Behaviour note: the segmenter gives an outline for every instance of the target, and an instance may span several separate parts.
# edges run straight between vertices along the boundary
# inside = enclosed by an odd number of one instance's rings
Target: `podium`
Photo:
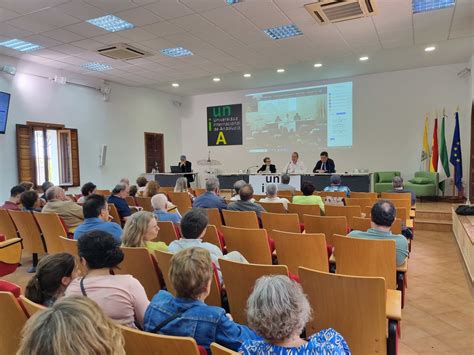
[[[188,175],[193,175],[196,183],[196,187],[199,187],[199,183],[198,174],[197,172],[192,172],[190,173],[149,173],[143,174],[148,181],[153,180],[157,181],[160,185],[160,186],[167,187],[174,187],[178,178],[182,177],[186,177]]]

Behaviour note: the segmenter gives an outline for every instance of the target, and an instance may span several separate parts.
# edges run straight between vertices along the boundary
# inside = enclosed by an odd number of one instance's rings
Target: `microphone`
[[[211,158],[210,157],[211,152],[209,150],[208,152],[208,157],[207,162],[211,162]]]
[[[284,173],[288,174],[290,163],[291,165],[291,160],[287,165],[286,172]]]

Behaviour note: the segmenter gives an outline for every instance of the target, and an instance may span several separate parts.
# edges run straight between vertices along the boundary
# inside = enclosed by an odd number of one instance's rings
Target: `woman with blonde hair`
[[[87,355],[91,354],[110,355],[125,355],[123,335],[119,326],[106,316],[94,301],[85,297],[67,297],[60,300],[52,307],[38,312],[28,320],[22,332],[22,340],[17,355]]]
[[[160,185],[157,181],[151,180],[146,184],[145,189],[143,193],[143,197],[150,197],[150,198],[159,193]]]
[[[193,201],[195,197],[189,192],[188,187],[188,179],[187,181],[186,177],[181,177],[176,180],[176,181],[174,189],[174,192],[187,192],[191,200]]]
[[[145,211],[139,211],[128,218],[125,224],[122,239],[122,246],[127,247],[146,247],[152,254],[155,250],[168,251],[168,248],[166,244],[162,242],[153,242],[152,240],[156,239],[159,229],[155,216],[151,212]]]

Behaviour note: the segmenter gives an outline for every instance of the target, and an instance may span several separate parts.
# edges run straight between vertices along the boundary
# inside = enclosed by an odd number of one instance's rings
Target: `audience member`
[[[351,237],[366,239],[385,240],[395,240],[396,244],[396,258],[397,266],[402,265],[405,261],[409,254],[408,247],[408,240],[402,235],[393,235],[390,230],[393,223],[395,221],[396,211],[395,207],[392,202],[385,200],[378,200],[373,206],[371,210],[371,228],[366,231],[353,231],[348,234]]]
[[[97,190],[97,186],[93,183],[91,182],[87,182],[82,186],[81,191],[82,196],[79,198],[77,202],[81,204],[85,202],[86,197],[92,194],[95,194]]]
[[[410,190],[404,188],[404,182],[402,177],[398,176],[394,176],[392,180],[392,183],[393,189],[386,192],[395,193],[410,193],[411,195],[411,204],[412,206],[416,204],[416,195],[414,191]]]
[[[260,202],[269,203],[282,203],[286,211],[288,208],[289,200],[285,198],[281,198],[277,196],[278,190],[278,188],[276,184],[272,183],[273,184],[267,184],[266,189],[266,197],[260,200]]]
[[[37,312],[27,321],[22,333],[22,339],[17,355],[84,355],[89,354],[112,355],[125,355],[123,335],[118,325],[108,318],[95,302],[85,297],[70,297],[60,299],[53,307]]]
[[[17,186],[12,187],[10,191],[10,196],[9,200],[5,201],[4,203],[0,208],[1,209],[11,210],[15,210],[19,211],[20,210],[19,203],[20,205],[21,194],[26,191],[24,187],[20,185],[15,185]]]
[[[139,196],[143,196],[145,190],[146,184],[147,186],[148,181],[145,176],[140,176],[136,179],[136,183],[138,187],[138,190],[137,195]]]
[[[18,184],[22,186],[25,188],[25,191],[35,190],[34,189],[35,186],[33,182],[29,181],[23,181]]]
[[[20,196],[20,201],[22,206],[22,210],[25,211],[30,211],[41,212],[41,200],[39,197],[37,192],[33,190],[23,192]]]
[[[152,197],[159,193],[160,185],[157,181],[153,180],[149,181],[145,187],[144,194],[143,192],[143,197]]]
[[[247,182],[243,180],[239,180],[235,182],[233,186],[234,190],[233,196],[230,199],[230,201],[238,201],[240,200],[240,196],[239,194],[240,188],[241,188],[246,185],[247,185]],[[252,202],[255,202],[254,198],[253,200],[252,198]]]
[[[277,185],[278,191],[290,191],[292,194],[294,196],[296,192],[296,188],[289,184],[291,179],[289,174],[282,174],[280,180],[281,178],[281,183],[280,183]]]
[[[139,211],[128,218],[124,227],[122,239],[122,246],[127,247],[145,247],[152,253],[156,250],[168,251],[168,248],[166,244],[162,242],[154,242],[153,240],[157,238],[158,233],[160,229],[158,226],[156,219],[152,213],[147,211]]]
[[[40,198],[46,202],[47,201],[46,196],[46,191],[51,187],[55,185],[52,182],[46,181],[41,185],[41,189],[43,193],[40,197]]]
[[[181,222],[181,216],[179,212],[175,213],[168,212],[169,209],[176,209],[172,204],[170,204],[165,194],[160,193],[155,195],[151,199],[151,203],[154,210],[154,214],[156,218],[160,221],[170,221],[176,224]]]
[[[209,252],[202,248],[187,248],[174,255],[171,260],[169,276],[176,292],[176,297],[164,290],[159,291],[153,298],[145,314],[145,331],[175,336],[193,337],[199,345],[204,347],[210,355],[210,343],[215,342],[236,351],[245,340],[258,338],[256,334],[248,327],[235,323],[225,310],[219,307],[207,306],[204,302],[210,292],[213,273],[212,261]]]
[[[227,205],[222,197],[219,196],[220,191],[219,188],[219,180],[213,176],[209,176],[206,180],[205,189],[206,187],[206,192],[196,198],[193,203],[193,207],[202,208],[217,208],[220,210],[227,209]]]
[[[122,184],[127,185],[125,186],[130,186],[130,181],[129,179],[124,177],[124,178],[121,179],[119,183]]]
[[[311,308],[301,286],[296,282],[283,275],[274,275],[272,276],[264,276],[258,279],[252,292],[247,302],[247,317],[249,326],[259,335],[263,337],[263,341],[250,339],[244,342],[240,349],[241,353],[246,355],[271,354],[351,354],[349,347],[341,334],[331,328],[322,330],[310,336],[307,340],[299,337],[311,317]]]
[[[252,200],[254,191],[251,185],[247,184],[240,188],[239,192],[240,200],[233,202],[228,206],[228,210],[237,211],[252,211],[256,212],[258,218],[261,219],[261,213],[266,211],[262,206],[251,201]]]
[[[129,196],[131,197],[135,197],[137,195],[138,191],[138,187],[135,185],[131,185],[129,188]]]
[[[311,182],[307,181],[303,181],[302,185],[301,186],[301,190],[303,194],[303,196],[294,196],[293,199],[293,203],[296,204],[318,204],[323,212],[324,212],[324,203],[321,197],[313,194],[315,190],[314,186]]]
[[[222,284],[222,277],[219,265],[218,259],[223,258],[234,261],[246,263],[248,262],[239,252],[235,251],[228,253],[224,256],[220,248],[213,244],[207,242],[203,242],[202,238],[206,232],[208,224],[208,217],[206,212],[199,208],[193,208],[186,213],[183,217],[180,225],[182,237],[178,240],[171,242],[168,248],[170,252],[175,253],[181,250],[194,247],[204,248],[210,252],[211,258],[217,269],[219,278]]]
[[[176,180],[176,181],[174,189],[174,192],[187,192],[189,197],[192,200],[190,201],[194,200],[195,197],[189,192],[188,187],[188,181],[186,177],[181,177]]]
[[[63,296],[66,288],[78,275],[77,268],[74,256],[67,253],[59,253],[45,256],[39,262],[36,269],[36,274],[29,281],[25,289],[25,297],[34,302],[50,308],[59,298]]]
[[[48,212],[57,213],[62,219],[66,225],[69,231],[73,232],[78,225],[82,223],[84,219],[82,207],[75,202],[67,198],[65,192],[62,188],[57,186],[53,186],[48,189],[46,193],[47,201],[48,201],[43,208],[43,212]]]
[[[84,234],[91,231],[102,231],[110,233],[119,246],[121,243],[122,229],[120,225],[114,222],[111,222],[107,204],[104,196],[96,194],[93,194],[88,196],[82,207],[84,218],[85,218],[83,223],[77,227],[74,233],[74,239],[79,239]]]
[[[348,186],[342,185],[341,184],[341,176],[335,174],[330,176],[330,186],[326,186],[323,191],[332,192],[344,192],[346,195],[346,197],[349,197],[351,192]]]
[[[108,199],[108,203],[113,203],[115,206],[121,219],[126,220],[132,213],[132,212],[125,199],[128,195],[128,186],[124,184],[117,184],[112,191],[112,195]]]
[[[86,275],[71,282],[65,292],[65,296],[86,296],[95,301],[108,316],[120,324],[136,328],[135,321],[142,328],[144,315],[149,302],[143,287],[137,279],[130,275],[111,275],[111,271],[116,268],[124,260],[124,254],[111,235],[102,231],[91,231],[81,236],[78,241],[78,251],[81,262],[87,270]]]

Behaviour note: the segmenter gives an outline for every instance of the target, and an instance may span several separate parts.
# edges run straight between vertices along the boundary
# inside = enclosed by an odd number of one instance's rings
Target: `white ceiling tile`
[[[47,49],[43,49],[41,50],[35,51],[34,54],[35,56],[39,56],[44,57],[50,59],[59,60],[68,56],[68,55],[63,53],[52,50]]]
[[[26,14],[38,11],[47,8],[52,7],[66,2],[70,0],[0,0],[0,7],[8,9],[22,14]]]
[[[473,37],[474,35],[474,19],[469,16],[465,16],[467,17],[462,17],[458,18],[454,21],[450,31],[449,38],[449,39],[453,39],[463,37]]]
[[[109,34],[93,37],[93,40],[107,45],[120,43],[128,41],[123,37],[122,37],[117,33],[109,33]],[[118,32],[121,33],[123,32]]]
[[[158,16],[150,11],[141,7],[137,7],[139,8],[135,8],[119,12],[115,15],[137,26],[143,26],[155,23],[164,20]]]
[[[184,29],[189,32],[209,32],[215,31],[217,27],[205,19],[205,18],[198,14],[194,14],[185,16],[170,20],[170,22]]]
[[[164,37],[164,39],[172,43],[176,46],[180,46],[190,50],[195,54],[198,54],[204,51],[209,50],[213,50],[216,48],[204,40],[199,38],[188,33],[183,33],[181,34],[177,34]]]
[[[11,20],[6,23],[9,24],[17,28],[28,31],[34,33],[38,33],[54,29],[58,27],[50,24],[39,21],[34,21],[32,18],[33,15],[26,15]]]
[[[76,24],[72,25],[63,28],[79,35],[87,38],[101,35],[106,34],[110,33],[109,32],[103,29],[96,26],[90,24],[86,22]]]
[[[114,13],[133,8],[138,6],[136,4],[128,0],[83,0],[86,2],[105,11],[110,13]]]
[[[84,49],[71,45],[67,44],[63,44],[55,47],[50,48],[50,49],[70,55],[75,55],[84,52]]]
[[[144,8],[154,13],[160,17],[167,20],[188,15],[194,13],[194,10],[181,3],[177,1],[171,0],[162,0],[152,4],[144,6]]]
[[[414,32],[415,44],[429,43],[448,39],[450,25],[453,12],[453,8],[449,9],[445,9],[441,10],[415,14],[413,17],[414,25]]]
[[[149,40],[157,37],[157,36],[140,28],[136,28],[132,29],[123,31],[120,31],[120,36],[125,38],[130,41],[134,41],[137,42]]]
[[[226,2],[221,0],[181,0],[182,4],[183,3],[187,6],[193,9],[194,11],[199,12],[211,10],[215,8],[226,6],[227,6]]]
[[[308,0],[274,0],[275,4],[281,9],[285,11],[285,13],[289,10],[300,8],[304,8],[304,5],[310,3]]]
[[[64,29],[59,28],[59,29],[54,30],[41,33],[43,35],[61,42],[66,43],[67,43],[84,39],[84,37],[77,34]]]
[[[156,38],[154,39],[140,42],[140,44],[149,48],[157,51],[161,49],[166,48],[174,47],[174,44],[170,42],[163,38]]]
[[[108,14],[103,10],[79,0],[74,0],[58,6],[57,9],[62,12],[69,15],[79,18],[82,20],[86,20],[103,16]]]
[[[6,21],[12,19],[21,15],[21,14],[7,9],[5,8],[0,8],[0,22]]]
[[[47,48],[60,45],[63,43],[61,42],[42,35],[32,35],[34,36],[30,36],[22,38],[26,41],[40,45],[45,48]]]
[[[161,21],[153,24],[148,25],[143,27],[143,29],[159,37],[163,37],[166,36],[185,32],[186,31],[182,28],[170,22],[165,21]]]
[[[60,61],[66,63],[77,66],[78,65],[85,63],[86,61],[85,59],[74,56],[68,56],[70,57],[65,57],[60,59]]]
[[[86,40],[74,41],[76,42],[71,42],[71,45],[88,50],[96,50],[104,46],[103,45],[103,44],[94,40],[90,39],[84,39]]]
[[[263,30],[264,29],[285,25],[290,23],[289,19],[285,16],[279,8],[270,0],[250,0],[238,3],[232,6],[244,15],[258,27]]]
[[[0,23],[0,35],[4,37],[11,38],[16,38],[25,37],[33,34],[33,32],[17,28],[6,23]]]

